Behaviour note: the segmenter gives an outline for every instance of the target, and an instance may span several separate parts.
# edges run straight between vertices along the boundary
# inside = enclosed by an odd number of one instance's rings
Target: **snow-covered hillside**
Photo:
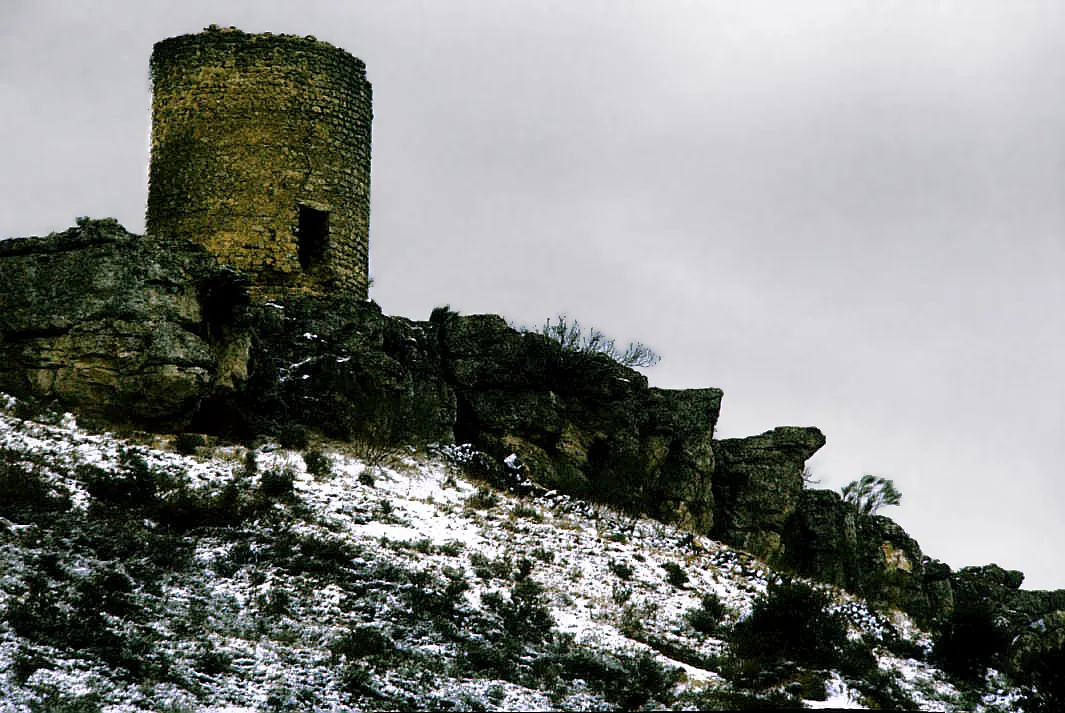
[[[749,617],[777,575],[749,555],[677,529],[553,493],[519,496],[470,480],[462,465],[473,456],[467,447],[446,446],[418,454],[334,442],[295,452],[267,443],[251,450],[236,445],[201,447],[192,457],[175,453],[170,439],[152,436],[127,439],[85,432],[69,415],[46,422],[17,419],[15,400],[5,399],[0,423],[0,713],[51,711],[165,712],[344,711],[384,709],[529,710],[594,710],[643,707],[684,709],[735,708],[753,704],[801,707],[917,707],[928,710],[1012,710],[1019,692],[996,687],[993,673],[984,691],[962,693],[926,661],[931,640],[900,613],[876,613],[854,598],[832,590],[828,613],[843,616],[851,648],[869,656],[865,669],[781,664],[775,671],[757,671],[733,652],[733,624]]]

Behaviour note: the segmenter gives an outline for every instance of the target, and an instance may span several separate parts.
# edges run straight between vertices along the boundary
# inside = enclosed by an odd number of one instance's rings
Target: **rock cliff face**
[[[568,352],[542,335],[518,332],[496,315],[461,316],[440,308],[425,322],[385,316],[376,304],[351,297],[295,296],[276,302],[250,302],[244,276],[217,264],[201,247],[185,241],[132,236],[113,221],[80,221],[79,226],[56,236],[0,241],[0,390],[57,401],[67,408],[120,423],[250,437],[303,427],[335,437],[390,443],[468,442],[545,487],[659,518],[740,547],[799,574],[842,586],[875,602],[903,608],[927,623],[951,628],[956,614],[976,601],[992,602],[1013,647],[1000,658],[1018,661],[1065,636],[1065,592],[1018,591],[1022,574],[991,567],[956,571],[924,555],[917,543],[889,518],[863,515],[833,492],[803,489],[803,465],[826,441],[817,428],[781,427],[749,438],[714,440],[722,395],[719,389],[668,390],[649,387],[645,377],[601,354]]]
[[[804,462],[825,444],[825,436],[816,428],[781,427],[757,436],[719,441],[715,444],[721,466],[714,472],[714,489],[717,500],[724,505],[717,531],[722,538],[766,558],[778,558],[786,551],[782,533],[795,512],[803,487]]]
[[[215,267],[204,251],[190,244],[154,241],[129,234],[113,221],[83,221],[79,227],[48,237],[0,241],[0,389],[59,401],[88,414],[120,422],[153,425],[182,424],[214,390],[240,387],[242,369],[239,345],[221,340],[233,312],[217,303],[237,276]]]

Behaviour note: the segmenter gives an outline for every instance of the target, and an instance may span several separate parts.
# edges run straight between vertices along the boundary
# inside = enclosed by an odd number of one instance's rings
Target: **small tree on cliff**
[[[841,493],[844,501],[856,505],[860,513],[873,516],[882,507],[886,505],[899,505],[901,500],[901,494],[895,487],[891,480],[868,474],[864,474],[861,479],[852,482],[842,488]]]
[[[607,338],[603,333],[594,328],[590,328],[585,332],[577,320],[569,320],[565,314],[558,316],[554,323],[549,317],[539,332],[545,336],[559,343],[564,350],[575,352],[599,352],[605,354],[626,367],[649,367],[655,365],[660,359],[659,355],[642,343],[630,343],[623,352],[615,346],[615,340]]]

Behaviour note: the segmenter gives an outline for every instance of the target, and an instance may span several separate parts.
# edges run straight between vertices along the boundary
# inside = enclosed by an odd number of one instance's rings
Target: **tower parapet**
[[[362,297],[367,296],[372,94],[363,63],[343,50],[310,37],[249,33],[213,26],[204,32],[165,39],[155,45],[151,60],[153,99],[147,230],[150,235],[182,237],[204,245],[218,261],[250,274],[253,294],[260,297],[297,293],[344,292]]]

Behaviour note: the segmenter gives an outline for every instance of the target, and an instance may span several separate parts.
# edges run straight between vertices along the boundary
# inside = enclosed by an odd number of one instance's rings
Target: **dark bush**
[[[76,476],[85,484],[88,494],[105,505],[124,509],[132,507],[143,508],[155,503],[158,490],[158,476],[151,472],[143,458],[133,455],[118,472],[112,473],[93,465],[82,465],[77,467]]]
[[[508,599],[498,592],[490,592],[483,595],[482,600],[486,607],[501,618],[506,635],[518,641],[536,643],[544,641],[550,634],[555,622],[546,603],[541,584],[525,577],[511,586]]]
[[[22,642],[15,652],[10,666],[15,679],[20,685],[25,683],[33,673],[39,669],[53,666],[52,662],[42,656],[32,647]]]
[[[201,434],[191,433],[181,433],[175,439],[173,444],[176,451],[180,454],[190,456],[196,454],[198,448],[205,446],[207,442],[205,437]]]
[[[618,562],[612,560],[608,566],[611,572],[620,579],[625,580],[630,580],[634,572],[633,568],[629,565],[624,563]]]
[[[307,450],[302,454],[306,469],[309,474],[318,478],[328,478],[332,473],[332,463],[328,456],[317,450]]]
[[[555,559],[555,554],[554,552],[538,546],[529,552],[531,556],[546,563],[552,563]]]
[[[62,410],[56,402],[46,402],[30,397],[24,397],[17,400],[14,406],[13,412],[16,418],[54,425],[58,425],[62,418]]]
[[[560,678],[568,680],[582,680],[592,689],[623,710],[638,710],[652,703],[667,705],[674,700],[674,688],[680,677],[680,669],[664,667],[648,650],[635,655],[614,654],[592,651],[582,647],[573,647],[565,639],[558,644],[554,652],[537,662],[541,675],[548,678]]]
[[[254,448],[250,448],[246,451],[243,466],[242,476],[249,479],[258,474],[259,470],[257,454]]]
[[[1021,706],[1026,713],[1056,713],[1065,709],[1065,643],[1054,647],[1032,652],[1023,657],[1021,662],[1019,678],[1024,682],[1028,689]]]
[[[213,676],[229,672],[231,670],[232,656],[215,648],[213,645],[207,644],[198,649],[192,661],[192,665],[195,670],[206,675]]]
[[[846,640],[847,626],[842,614],[830,612],[831,599],[828,593],[801,582],[784,580],[770,582],[766,593],[755,600],[751,615],[733,626],[731,643],[733,654],[754,668],[790,661],[813,667],[831,668],[840,661]]]
[[[43,474],[35,470],[33,464],[23,461],[23,456],[14,451],[3,449],[0,453],[0,515],[21,520],[38,514],[64,512],[70,509],[71,503],[69,495],[56,491]]]
[[[754,711],[786,709],[801,709],[805,708],[801,699],[784,691],[776,690],[760,695],[746,691],[717,688],[711,688],[683,692],[677,700],[684,705],[686,710],[732,710],[739,711],[750,710]]]
[[[689,577],[681,566],[673,562],[666,562],[661,565],[666,572],[666,580],[673,586],[679,588],[683,588],[688,581]]]
[[[690,610],[687,614],[687,620],[694,630],[702,634],[712,636],[717,634],[720,629],[720,623],[726,612],[725,606],[714,592],[702,596],[700,607]]]
[[[476,493],[468,498],[465,503],[466,507],[471,509],[484,510],[490,509],[499,504],[499,498],[495,491],[487,487],[480,487]]]
[[[865,696],[867,704],[877,709],[890,710],[918,710],[918,705],[901,685],[895,672],[882,670],[875,666],[861,675],[861,677],[849,679],[851,686]]]
[[[512,566],[510,559],[505,556],[496,559],[492,559],[481,553],[475,551],[470,553],[469,560],[475,574],[480,578],[486,580],[490,580],[494,578],[507,579],[510,577]]]
[[[409,572],[408,578],[413,586],[402,589],[410,605],[410,609],[418,619],[429,622],[438,630],[450,635],[454,632],[454,621],[460,617],[464,602],[462,594],[471,587],[459,571],[445,568],[446,583],[441,589],[428,571]]]
[[[275,468],[263,472],[260,477],[259,488],[259,492],[264,496],[268,498],[283,498],[293,494],[294,478],[293,472],[288,468]]]
[[[234,479],[220,485],[216,484],[203,488],[193,489],[184,484],[178,485],[160,497],[145,514],[163,526],[177,532],[184,532],[203,527],[230,527],[238,525],[254,512],[249,503],[242,497],[239,483]]]
[[[281,428],[278,435],[280,447],[290,450],[305,450],[308,446],[308,429],[304,426],[300,424],[287,424]]]
[[[519,503],[510,509],[510,515],[515,518],[523,518],[531,520],[538,523],[543,522],[543,515],[534,507],[521,503]]]
[[[290,573],[305,573],[319,576],[334,577],[343,577],[348,569],[352,567],[353,560],[360,554],[359,550],[344,540],[339,538],[316,536],[312,534],[299,534],[289,530],[278,534],[271,544],[270,560]]]
[[[603,333],[591,327],[585,332],[577,320],[569,321],[566,315],[559,315],[553,324],[550,317],[541,328],[540,333],[561,345],[563,352],[584,353],[603,353],[625,367],[649,367],[654,365],[661,359],[655,352],[641,343],[630,343],[623,351],[617,347],[614,339],[607,338]]]
[[[980,600],[963,600],[957,604],[952,617],[935,640],[932,657],[946,672],[971,681],[976,681],[982,678],[987,668],[995,664],[998,657],[1006,651],[1010,642],[1008,633],[996,624],[991,603]]]
[[[335,664],[342,656],[351,661],[355,661],[370,658],[380,658],[385,657],[395,651],[396,647],[392,639],[378,628],[369,626],[359,626],[349,631],[329,646],[330,653]]]

